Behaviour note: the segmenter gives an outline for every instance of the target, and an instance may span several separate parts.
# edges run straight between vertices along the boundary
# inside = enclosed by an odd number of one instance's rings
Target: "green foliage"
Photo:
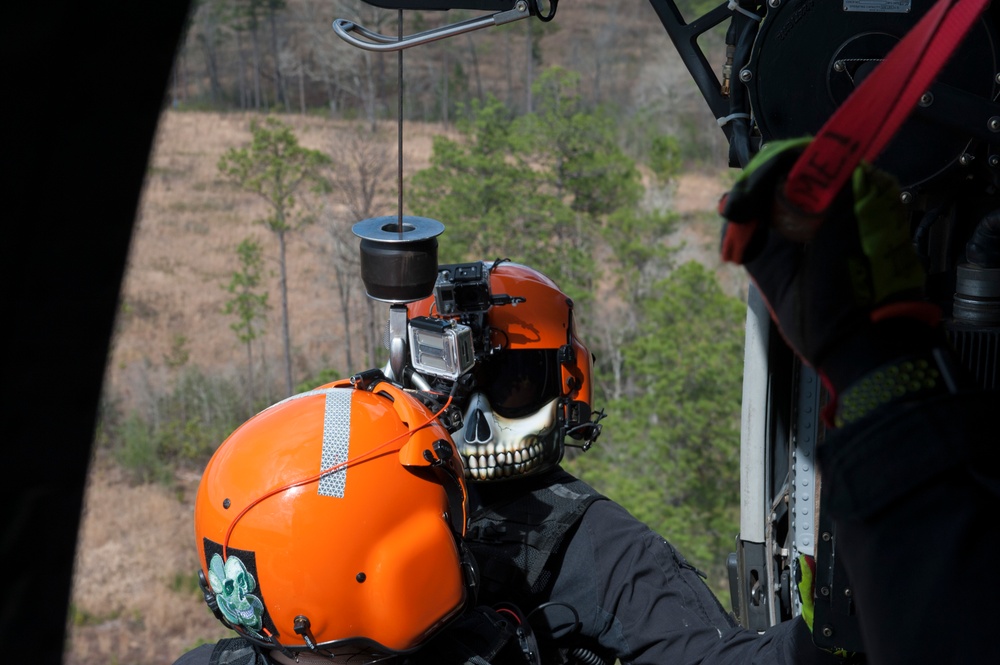
[[[441,262],[449,262],[507,257],[541,270],[561,285],[579,306],[586,307],[601,276],[594,270],[595,244],[608,217],[620,210],[635,210],[643,192],[635,164],[617,145],[615,123],[604,112],[587,110],[580,99],[578,74],[556,68],[544,72],[535,83],[536,112],[520,118],[493,97],[481,105],[474,101],[469,117],[458,125],[463,137],[459,142],[438,136],[434,141],[430,167],[415,174],[411,182],[411,202],[417,214],[442,220],[447,232],[439,239]]]
[[[269,115],[262,121],[255,119],[250,122],[252,141],[247,148],[230,148],[218,161],[218,170],[242,189],[260,196],[271,207],[271,214],[259,221],[273,232],[283,233],[311,220],[307,214],[299,214],[299,192],[306,190],[321,193],[329,190],[329,184],[322,174],[322,168],[331,162],[330,157],[319,151],[302,147],[290,126]]]
[[[642,306],[643,299],[648,297],[652,289],[652,282],[668,273],[673,266],[673,257],[677,251],[663,242],[677,227],[678,217],[675,213],[659,212],[646,213],[633,209],[623,209],[611,215],[601,234],[606,247],[610,248],[613,258],[611,270],[615,277],[616,292],[623,297],[628,306],[633,309]]]
[[[78,627],[97,626],[109,621],[120,618],[120,612],[116,612],[105,615],[100,615],[94,614],[86,610],[71,602],[69,606],[69,618],[72,625]]]
[[[533,86],[536,97],[536,111],[528,122],[530,142],[534,159],[543,166],[558,194],[567,196],[572,209],[594,218],[622,209],[635,207],[643,192],[635,164],[618,146],[614,118],[600,110],[593,111],[585,109],[579,88],[580,78],[578,73],[560,68],[551,68],[543,73]]]
[[[236,247],[240,268],[232,274],[230,282],[225,288],[233,296],[224,306],[224,313],[233,315],[237,320],[229,325],[241,343],[248,344],[257,339],[263,331],[263,319],[270,306],[268,302],[268,293],[256,293],[260,285],[262,265],[262,251],[260,245],[251,238],[246,238]]]
[[[662,180],[670,180],[680,173],[683,165],[682,161],[680,144],[675,137],[668,135],[658,135],[652,141],[650,147],[649,164],[654,173]]]
[[[142,483],[157,482],[166,484],[171,479],[171,471],[160,456],[158,443],[153,428],[136,413],[131,413],[125,418],[116,436],[108,439],[118,439],[113,449],[116,462],[129,471],[134,481]]]
[[[183,595],[201,597],[201,589],[199,583],[198,572],[185,573],[181,572],[175,572],[169,584],[169,588],[176,593]]]
[[[545,186],[545,179],[536,173],[528,159],[528,137],[518,126],[511,112],[493,97],[483,105],[473,102],[473,117],[459,124],[465,140],[460,142],[441,137],[435,137],[430,167],[415,174],[412,180],[411,202],[417,214],[441,220],[448,228],[440,240],[439,257],[445,262],[512,257],[559,277],[569,249],[552,241],[574,226],[575,218],[571,208]]]
[[[171,348],[168,354],[164,355],[163,359],[166,366],[172,369],[176,369],[185,365],[190,358],[190,352],[188,348],[188,338],[181,334],[175,334],[171,343]]]
[[[710,573],[710,581],[720,594],[725,588],[724,558],[738,530],[739,450],[742,338],[745,309],[740,300],[724,295],[712,273],[693,261],[681,266],[640,300],[641,314],[634,339],[623,349],[626,393],[605,405],[609,414],[601,440],[588,454],[576,457],[567,465],[675,544],[696,566]]]
[[[316,374],[304,380],[297,385],[295,392],[298,393],[305,392],[334,381],[344,378],[344,375],[334,368],[325,368]]]
[[[135,409],[125,413],[114,405],[104,404],[95,439],[110,450],[117,462],[130,473],[134,482],[158,482],[166,484],[172,479],[174,469],[181,465],[201,469],[217,447],[247,417],[238,384],[204,374],[195,368],[183,371],[169,391],[155,397],[153,404],[143,411]]]

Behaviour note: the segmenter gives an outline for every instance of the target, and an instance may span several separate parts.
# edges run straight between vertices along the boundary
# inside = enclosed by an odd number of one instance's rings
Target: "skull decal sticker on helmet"
[[[211,589],[215,595],[215,600],[224,617],[233,624],[241,626],[258,636],[263,623],[262,618],[264,607],[260,599],[251,593],[257,588],[254,578],[240,559],[234,555],[229,557],[224,564],[221,554],[215,553],[209,566],[208,579]]]

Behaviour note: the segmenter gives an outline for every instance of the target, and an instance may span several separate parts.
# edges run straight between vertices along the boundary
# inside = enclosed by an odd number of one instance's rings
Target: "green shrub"
[[[123,422],[117,436],[118,442],[114,449],[114,455],[119,464],[129,471],[136,482],[168,482],[172,475],[159,454],[156,434],[147,422],[138,414],[133,411]]]
[[[247,418],[247,408],[241,385],[238,381],[206,374],[199,369],[190,367],[183,370],[166,392],[153,398],[150,405],[141,410],[134,409],[124,412],[119,402],[106,396],[102,403],[95,439],[100,447],[109,449],[114,459],[132,475],[134,481],[170,483],[176,467],[201,469],[222,441]]]

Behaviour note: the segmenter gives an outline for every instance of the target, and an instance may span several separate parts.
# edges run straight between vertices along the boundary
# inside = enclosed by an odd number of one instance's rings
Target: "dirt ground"
[[[162,121],[138,217],[106,387],[119,394],[135,396],[143,390],[136,368],[146,368],[146,385],[150,382],[148,368],[162,365],[179,335],[184,336],[192,365],[227,370],[243,360],[234,346],[228,320],[220,311],[226,295],[222,286],[231,272],[235,246],[244,236],[256,234],[267,248],[273,244],[251,220],[262,215],[264,205],[220,182],[215,163],[226,148],[247,142],[249,116],[167,112]],[[65,665],[169,665],[183,652],[203,642],[213,641],[227,634],[205,606],[195,583],[197,564],[193,540],[192,505],[199,478],[194,473],[175,479],[173,485],[132,485],[115,465],[99,455],[92,465],[78,547]],[[324,230],[315,228],[289,245],[291,315],[300,340],[294,352],[299,359],[339,360],[338,326],[329,273],[322,254],[312,251]],[[712,213],[725,184],[718,175],[690,173],[657,195],[666,205],[682,214],[685,222],[670,242],[683,245],[680,260],[696,259],[715,269],[728,292],[739,293],[747,286],[741,270],[719,264],[717,257],[719,225]],[[293,118],[295,130],[304,145],[327,150],[344,127],[325,119]],[[433,134],[441,127],[415,125],[407,129],[404,161],[408,170],[426,166]]]

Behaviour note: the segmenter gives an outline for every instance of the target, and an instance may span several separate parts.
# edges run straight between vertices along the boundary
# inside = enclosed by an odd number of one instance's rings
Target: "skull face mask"
[[[487,481],[517,478],[530,473],[537,473],[553,466],[562,458],[562,439],[556,426],[557,398],[551,400],[534,413],[522,418],[506,418],[495,413],[484,393],[474,393],[465,414],[465,423],[461,437],[456,437],[465,468],[466,478],[473,481]]]
[[[466,478],[473,481],[487,481],[509,479],[543,471],[559,463],[563,453],[563,433],[557,423],[557,411],[559,404],[559,369],[554,350],[519,350],[498,353],[476,370],[477,392],[473,393],[465,410],[464,427],[456,441],[465,466]]]

